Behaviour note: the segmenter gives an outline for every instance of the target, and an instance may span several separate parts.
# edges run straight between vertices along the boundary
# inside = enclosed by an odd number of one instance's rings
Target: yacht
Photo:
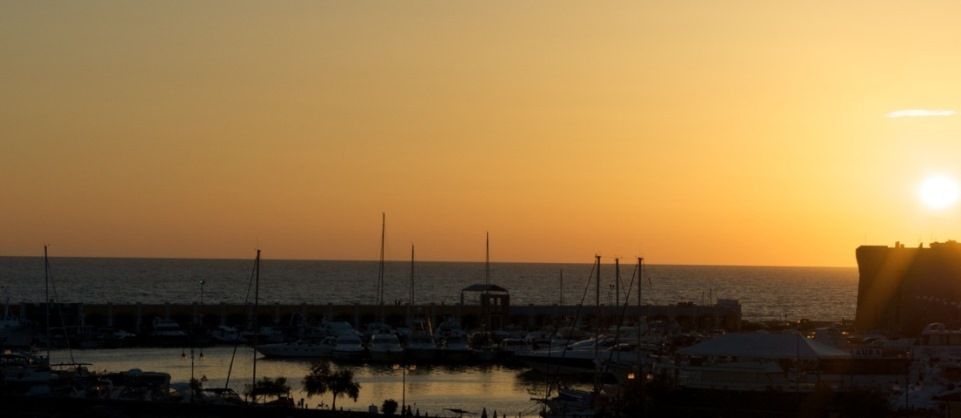
[[[405,349],[407,358],[412,361],[435,361],[438,353],[438,347],[433,337],[426,331],[413,331],[407,341]]]
[[[552,373],[566,373],[570,374],[591,373],[595,368],[595,361],[607,361],[612,355],[610,351],[617,343],[617,339],[609,336],[599,336],[586,339],[565,345],[551,345],[546,348],[527,351],[518,351],[513,354],[515,358],[523,361],[533,368],[543,372]],[[597,349],[595,353],[595,337]]]
[[[236,328],[222,325],[210,332],[210,337],[216,341],[222,343],[238,343],[243,341],[241,334]]]
[[[498,345],[498,356],[502,359],[513,359],[516,353],[529,351],[531,347],[529,343],[522,338],[503,338]]]
[[[187,333],[182,330],[176,322],[168,319],[154,318],[152,325],[152,330],[150,334],[150,338],[154,344],[162,346],[180,346],[185,344],[187,340]]]
[[[400,362],[404,357],[404,349],[401,345],[397,336],[389,333],[382,333],[372,335],[368,348],[371,359],[376,362],[393,363]]]
[[[365,353],[365,350],[361,338],[354,333],[346,333],[334,338],[333,342],[332,357],[339,360],[357,360],[363,357]]]
[[[51,371],[47,359],[34,356],[24,352],[6,352],[0,356],[0,380],[2,380],[5,393],[31,396],[38,395],[51,395],[52,385],[57,382],[58,376]]]
[[[285,341],[285,334],[280,330],[270,326],[259,327],[259,332],[247,331],[241,332],[240,335],[241,339],[251,343],[253,343],[255,339],[258,344],[265,343],[280,343]]]
[[[441,352],[443,360],[456,363],[468,361],[471,357],[472,352],[469,346],[466,336],[463,332],[450,332],[443,339],[443,347],[441,348]]]

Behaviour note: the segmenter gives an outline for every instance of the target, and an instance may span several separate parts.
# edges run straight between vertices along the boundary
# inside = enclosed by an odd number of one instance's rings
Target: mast
[[[595,394],[599,393],[600,375],[600,362],[596,360],[599,358],[599,343],[601,320],[601,306],[600,302],[601,286],[601,275],[600,271],[601,267],[601,256],[596,254],[596,274],[595,283],[596,287],[595,300],[595,321],[594,352],[595,373],[594,380],[594,392]]]
[[[491,316],[491,311],[490,300],[488,297],[488,290],[490,286],[490,257],[489,232],[485,232],[485,284],[486,286],[483,292],[484,305],[484,309],[486,312],[485,325],[488,332],[492,331]]]
[[[49,269],[48,246],[44,244],[44,293],[45,319],[46,349],[47,361],[50,361],[51,342],[50,325],[50,308],[49,285]]]
[[[385,241],[386,219],[386,214],[382,212],[382,229],[379,261],[377,294],[380,316],[380,320],[383,321],[384,317],[384,289],[385,281],[384,283],[385,267]]]
[[[411,327],[413,322],[412,321],[411,312],[413,308],[414,304],[414,291],[415,269],[415,248],[414,244],[411,244],[411,259],[410,270],[409,293],[409,301],[407,311],[407,317],[408,327]]]
[[[253,319],[253,341],[252,345],[254,350],[253,356],[252,373],[252,384],[251,388],[253,393],[253,400],[256,404],[257,362],[257,354],[256,350],[259,334],[258,323],[259,291],[260,262],[261,260],[261,251],[259,248],[256,253],[255,266],[255,289],[254,296]]]
[[[637,257],[638,267],[638,277],[639,283],[637,291],[638,320],[638,327],[640,331],[640,322],[643,317],[642,306],[642,298],[643,276],[643,257]],[[640,333],[638,333],[639,341],[640,344]]]
[[[490,255],[489,236],[489,232],[486,233],[485,262],[485,284],[488,285],[490,284]]]
[[[615,302],[612,307],[616,310],[617,307],[620,306],[620,299],[619,301],[620,293],[620,275],[619,258],[615,258]]]
[[[643,317],[642,298],[643,274],[643,257],[637,257],[638,267],[638,280],[637,301],[638,311],[637,334],[637,349],[636,354],[637,372],[636,377],[640,379],[639,396],[641,403],[641,412],[644,413],[644,397],[643,392],[646,379],[642,361],[642,353],[641,348],[642,344],[641,325]]]

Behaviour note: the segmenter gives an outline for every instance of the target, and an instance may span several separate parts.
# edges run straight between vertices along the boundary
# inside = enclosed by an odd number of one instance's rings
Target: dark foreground
[[[0,398],[0,416],[8,418],[65,418],[70,417],[91,418],[95,417],[114,418],[171,418],[175,417],[196,418],[217,418],[221,417],[242,418],[346,418],[369,417],[370,414],[363,412],[304,409],[264,406],[248,406],[139,401],[30,397],[4,396]]]

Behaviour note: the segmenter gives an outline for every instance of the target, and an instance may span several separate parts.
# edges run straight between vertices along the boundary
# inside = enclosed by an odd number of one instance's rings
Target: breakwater
[[[466,304],[399,304],[377,305],[349,304],[283,304],[275,303],[258,305],[255,313],[254,304],[234,304],[166,303],[158,304],[128,303],[124,304],[102,303],[53,303],[49,306],[51,327],[86,327],[120,329],[135,332],[149,331],[155,318],[172,320],[185,327],[213,328],[223,325],[249,329],[254,324],[284,327],[317,324],[324,320],[348,321],[357,328],[379,320],[395,326],[408,325],[412,320],[430,319],[435,325],[448,318],[457,318],[465,329],[478,328],[488,317],[497,328],[510,327],[535,329],[548,325],[556,325],[576,319],[585,324],[592,324],[598,319],[602,325],[614,325],[624,316],[624,323],[632,323],[641,315],[649,321],[663,321],[674,322],[686,329],[706,329],[719,328],[737,330],[741,321],[741,305],[735,300],[720,300],[711,306],[686,303],[622,307],[611,306],[551,305],[489,306]],[[7,306],[10,316],[30,321],[44,327],[47,308],[43,303],[23,302]]]

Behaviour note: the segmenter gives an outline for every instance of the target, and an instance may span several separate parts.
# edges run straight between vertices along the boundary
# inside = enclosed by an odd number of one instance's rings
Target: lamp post
[[[402,417],[406,410],[406,375],[408,370],[412,371],[416,370],[416,365],[412,364],[396,364],[392,367],[395,369],[400,368],[402,371],[402,391],[401,414]]]

